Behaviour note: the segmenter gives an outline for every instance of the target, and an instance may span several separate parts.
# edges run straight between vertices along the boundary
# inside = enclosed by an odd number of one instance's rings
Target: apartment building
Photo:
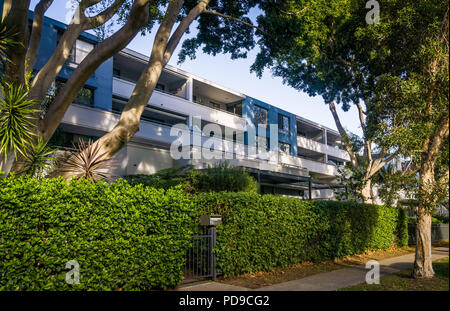
[[[117,176],[136,174],[151,174],[161,169],[188,165],[201,169],[223,162],[244,168],[257,178],[262,193],[269,193],[314,198],[332,198],[339,167],[349,160],[348,154],[340,148],[340,135],[336,131],[254,98],[168,65],[164,70],[142,116],[139,130],[128,144],[115,157],[121,164],[113,173]],[[112,129],[118,121],[122,110],[133,91],[135,84],[146,65],[148,57],[129,49],[125,49],[102,64],[88,81],[66,113],[51,142],[59,147],[71,147],[74,140],[91,138],[96,139]],[[82,60],[100,41],[90,33],[83,33],[77,41],[68,60],[50,89],[48,103]],[[204,142],[214,140],[213,149],[223,155],[222,159],[187,158],[175,159],[171,153],[171,146],[177,137],[171,134],[174,125],[184,124],[191,138],[181,147],[188,147],[190,154],[212,147]],[[46,17],[44,24],[43,35],[37,62],[34,69],[39,70],[52,54],[67,25]],[[263,148],[268,158],[257,154]],[[221,128],[213,134],[208,128]]]

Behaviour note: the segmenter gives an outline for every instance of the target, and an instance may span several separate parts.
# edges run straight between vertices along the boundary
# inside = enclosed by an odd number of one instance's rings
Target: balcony
[[[310,172],[330,177],[332,176],[336,176],[338,172],[336,165],[329,164],[300,157],[296,157],[286,154],[281,154],[279,158],[280,164],[301,167],[306,169]]]
[[[216,162],[227,161],[232,165],[243,166],[273,171],[306,176],[308,171],[328,176],[334,176],[338,173],[336,166],[289,155],[275,151],[269,151],[269,159],[256,156],[251,157],[249,154],[256,154],[255,148],[236,143],[230,140],[212,138],[214,145],[214,149],[219,152],[224,160],[177,160],[176,165],[192,164],[198,167],[205,167]],[[105,132],[112,130],[119,120],[120,115],[115,113],[84,106],[72,104],[66,113],[62,121],[65,126],[74,126],[81,128],[89,129],[91,133],[97,133],[100,135]],[[168,147],[174,141],[175,137],[170,135],[170,126],[142,120],[140,124],[140,129],[134,136],[133,141],[138,142],[149,142]],[[194,133],[190,130],[191,140],[190,146],[194,149],[200,150],[204,148],[206,140],[211,139],[211,137]],[[196,134],[199,139],[193,139]]]
[[[91,133],[98,133],[98,135],[102,135],[102,133],[111,131],[118,122],[121,115],[115,113],[84,106],[71,104],[65,114],[61,123],[65,125],[80,127],[85,129],[89,129]],[[170,126],[159,124],[154,122],[150,122],[142,120],[140,123],[139,131],[134,136],[133,140],[143,140],[155,142],[166,145],[172,143],[173,139],[170,135]]]
[[[341,149],[340,149],[336,146],[332,146],[315,141],[311,139],[306,138],[306,137],[299,136],[298,135],[297,140],[298,147],[314,151],[318,153],[326,154],[336,158],[341,159],[345,161],[350,161],[350,158],[347,152]]]
[[[221,124],[234,129],[239,129],[241,130],[245,128],[245,119],[230,112],[217,109],[204,105],[192,102],[182,97],[155,89],[149,101],[149,105],[182,114],[188,114],[192,117],[200,115],[201,119],[209,122]],[[134,90],[135,84],[129,81],[115,77],[113,80],[113,96],[128,99]]]

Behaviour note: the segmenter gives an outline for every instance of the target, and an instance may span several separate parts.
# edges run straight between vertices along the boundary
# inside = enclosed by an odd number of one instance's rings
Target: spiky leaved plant
[[[24,86],[20,85],[14,85],[9,83],[5,83],[6,87],[0,86],[1,90],[0,103],[0,155],[4,155],[4,160],[7,161],[7,154],[9,150],[13,150],[16,159],[19,152],[22,156],[26,156],[26,151],[31,144],[32,138],[35,134],[35,127],[32,121],[35,117],[36,109],[31,108],[35,102],[27,98],[28,92]]]
[[[73,177],[78,179],[85,178],[93,182],[103,179],[108,180],[111,176],[111,174],[105,171],[117,167],[117,162],[107,158],[105,153],[100,153],[100,146],[96,144],[90,138],[87,144],[83,139],[79,139],[77,147],[74,144],[75,150],[62,166],[60,170],[62,172],[68,173]]]
[[[51,165],[51,161],[55,159],[55,157],[51,155],[57,150],[48,146],[40,137],[35,145],[27,151],[25,156],[22,161],[22,170],[21,174],[26,174],[31,176],[34,178],[41,178],[44,174],[45,170]]]

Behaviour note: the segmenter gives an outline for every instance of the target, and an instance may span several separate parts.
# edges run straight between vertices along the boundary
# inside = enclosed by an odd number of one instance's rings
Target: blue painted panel
[[[278,128],[278,115],[281,114],[285,116],[289,117],[289,121],[290,125],[289,134],[278,132],[278,141],[286,143],[290,145],[291,155],[296,156],[297,154],[297,135],[296,116],[293,114],[281,109],[256,99],[251,97],[247,96],[243,103],[243,116],[246,121],[247,128],[254,131],[257,131],[255,124],[254,115],[254,107],[255,105],[268,110],[268,124],[275,124]],[[245,139],[245,144],[252,146],[256,146],[254,141],[246,132]],[[270,130],[268,126],[266,132],[266,137],[269,137],[269,132]],[[274,147],[270,142],[270,147],[273,151]],[[276,145],[275,148],[279,148]]]

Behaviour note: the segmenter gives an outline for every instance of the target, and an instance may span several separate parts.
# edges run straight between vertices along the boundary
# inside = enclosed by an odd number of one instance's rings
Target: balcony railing
[[[312,140],[302,136],[298,136],[297,138],[298,146],[310,150],[323,154],[325,154],[341,159],[348,161],[350,160],[350,158],[347,152],[338,148]]]

